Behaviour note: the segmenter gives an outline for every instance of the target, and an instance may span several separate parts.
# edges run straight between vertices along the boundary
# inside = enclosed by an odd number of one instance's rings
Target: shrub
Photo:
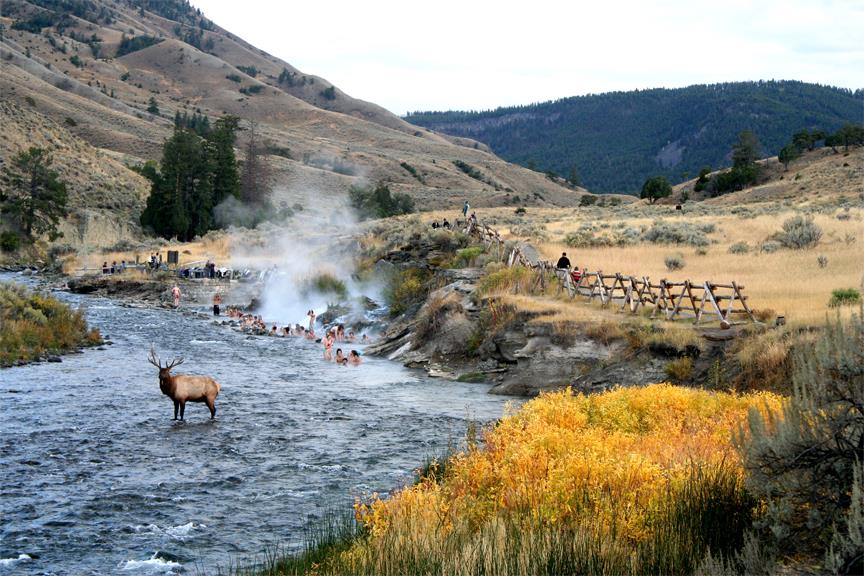
[[[230,74],[226,76],[226,79],[236,83],[241,83],[242,81],[242,77],[236,74]]]
[[[728,252],[732,254],[747,254],[749,251],[749,245],[745,242],[737,242],[729,246]]]
[[[514,210],[514,214],[519,215],[524,215],[526,212],[526,208],[524,207],[518,207]]]
[[[452,292],[446,295],[432,297],[422,309],[418,317],[415,327],[415,346],[419,346],[426,342],[436,334],[443,324],[448,314],[463,311],[458,293]]]
[[[691,375],[693,366],[692,358],[686,356],[672,361],[667,364],[665,371],[668,377],[679,382],[688,380]]]
[[[457,268],[461,268],[474,266],[478,257],[484,253],[484,250],[482,246],[474,246],[466,248],[457,251],[453,264]]]
[[[860,291],[854,288],[842,288],[833,290],[831,298],[829,302],[829,307],[835,308],[843,306],[851,306],[860,304],[862,300]]]
[[[773,253],[777,251],[781,248],[781,244],[779,242],[771,241],[765,241],[760,246],[760,252]]]
[[[324,272],[314,276],[307,281],[305,287],[305,291],[313,291],[322,294],[331,294],[343,299],[348,296],[348,291],[344,282],[329,272]]]
[[[393,275],[385,291],[385,299],[388,305],[391,316],[398,316],[423,300],[429,292],[429,279],[430,275],[428,271],[415,268],[409,268]]]
[[[521,266],[513,266],[483,276],[479,281],[477,287],[477,293],[482,296],[484,295],[504,293],[526,293],[530,292],[534,279],[534,274],[531,269]]]
[[[774,235],[775,239],[786,248],[799,249],[804,249],[817,245],[822,235],[822,229],[814,222],[812,217],[806,217],[802,215],[797,215],[784,221],[782,227],[782,231]]]
[[[579,206],[584,207],[595,205],[598,201],[598,197],[594,195],[588,194],[584,194],[580,199]]]
[[[77,125],[77,121],[76,121],[72,118],[67,116],[66,118],[65,116],[64,122],[67,126],[72,127],[76,127]]]
[[[826,556],[826,566],[834,573],[855,574],[864,571],[864,557],[861,553],[861,531],[864,526],[861,515],[860,488],[860,448],[864,442],[864,322],[859,314],[853,314],[850,320],[829,321],[819,339],[812,345],[797,347],[793,353],[792,395],[779,411],[775,409],[765,414],[751,413],[748,427],[749,439],[740,438],[736,441],[743,453],[748,476],[748,486],[754,495],[767,501],[766,514],[758,525],[769,542],[778,546],[780,552],[813,557]],[[848,544],[857,539],[857,548]]]
[[[20,246],[20,239],[19,235],[11,231],[5,231],[0,234],[0,250],[7,252],[13,252],[18,250]]]
[[[710,243],[705,234],[712,233],[716,227],[712,224],[697,225],[686,222],[679,222],[673,223],[662,220],[656,220],[652,225],[643,235],[644,239],[649,242],[663,244],[685,244],[695,246],[706,246]]]
[[[675,255],[670,255],[665,257],[664,262],[667,270],[672,271],[682,270],[685,266],[685,262],[683,256],[679,254]]]
[[[83,346],[96,345],[102,342],[98,329],[88,329],[82,311],[74,311],[65,304],[48,295],[31,292],[19,286],[0,283],[0,325],[4,326],[0,334],[0,366],[7,366],[17,361],[32,361],[48,353],[60,353]]]
[[[352,186],[349,190],[349,196],[351,204],[359,213],[362,219],[373,218],[386,218],[392,216],[411,213],[415,211],[414,201],[411,197],[403,193],[392,194],[387,184],[380,183],[374,188],[368,187]]]
[[[623,389],[596,395],[573,395],[570,390],[542,395],[484,432],[485,447],[472,445],[448,460],[445,472],[407,487],[385,499],[357,503],[354,510],[368,533],[349,551],[321,564],[320,574],[497,574],[503,576],[533,574],[690,574],[699,566],[709,549],[718,556],[732,555],[744,545],[744,531],[750,524],[755,502],[746,494],[738,463],[729,441],[732,431],[745,420],[748,407],[779,406],[778,398],[768,395],[739,396],[654,384],[645,388]]]
[[[828,264],[828,259],[827,257],[823,255],[819,255],[817,258],[817,263],[820,269],[821,268],[826,268]]]

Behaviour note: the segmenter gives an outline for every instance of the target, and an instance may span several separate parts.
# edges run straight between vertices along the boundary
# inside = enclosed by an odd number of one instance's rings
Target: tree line
[[[270,172],[254,124],[249,128],[243,163],[235,157],[235,146],[241,120],[235,116],[225,116],[210,124],[206,117],[197,114],[192,116],[178,114],[175,118],[174,134],[164,143],[161,164],[147,163],[138,171],[151,181],[151,192],[140,218],[141,225],[162,237],[188,241],[211,230],[231,224],[254,226],[270,214]],[[224,204],[238,209],[219,213],[218,208]]]

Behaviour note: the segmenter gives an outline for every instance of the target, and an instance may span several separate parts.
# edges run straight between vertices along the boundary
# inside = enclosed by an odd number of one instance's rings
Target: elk
[[[216,409],[215,400],[220,391],[220,386],[212,377],[197,375],[171,375],[171,369],[183,363],[184,358],[177,358],[163,367],[160,360],[156,355],[155,350],[151,347],[149,358],[149,362],[159,368],[159,379],[161,392],[170,397],[174,403],[174,420],[177,420],[178,410],[181,422],[183,420],[186,402],[205,402],[211,413],[211,419],[215,418]]]

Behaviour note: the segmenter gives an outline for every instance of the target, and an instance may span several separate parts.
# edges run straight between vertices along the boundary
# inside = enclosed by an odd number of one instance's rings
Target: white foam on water
[[[175,562],[158,557],[155,553],[149,560],[129,560],[123,565],[122,570],[126,571],[135,570],[145,570],[149,572],[155,572],[169,574],[174,574],[173,569],[182,567],[180,563]]]
[[[32,559],[28,554],[21,553],[17,558],[10,558],[0,559],[0,567],[12,567],[19,563],[28,561]]]
[[[197,345],[204,345],[219,344],[222,342],[215,340],[200,340],[194,339],[189,341],[190,344]]]
[[[165,529],[165,533],[172,538],[178,540],[185,540],[193,529],[201,528],[206,526],[200,524],[196,524],[193,522],[189,522],[185,524],[169,527]]]

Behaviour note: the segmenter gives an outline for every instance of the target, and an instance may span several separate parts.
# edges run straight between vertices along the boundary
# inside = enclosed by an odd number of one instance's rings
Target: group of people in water
[[[276,337],[297,337],[323,344],[324,348],[324,361],[335,362],[340,365],[360,365],[362,361],[360,353],[356,350],[351,350],[346,356],[341,348],[337,348],[334,357],[333,350],[334,344],[339,342],[368,344],[370,340],[365,333],[358,337],[352,329],[347,331],[342,323],[328,329],[322,338],[317,336],[315,330],[315,322],[316,316],[313,310],[308,311],[309,324],[307,328],[300,324],[288,325],[281,328],[274,324],[269,329],[261,316],[246,313],[236,307],[230,306],[225,310],[228,317],[238,321],[240,329],[245,332]],[[214,302],[214,315],[219,315],[219,309]]]

